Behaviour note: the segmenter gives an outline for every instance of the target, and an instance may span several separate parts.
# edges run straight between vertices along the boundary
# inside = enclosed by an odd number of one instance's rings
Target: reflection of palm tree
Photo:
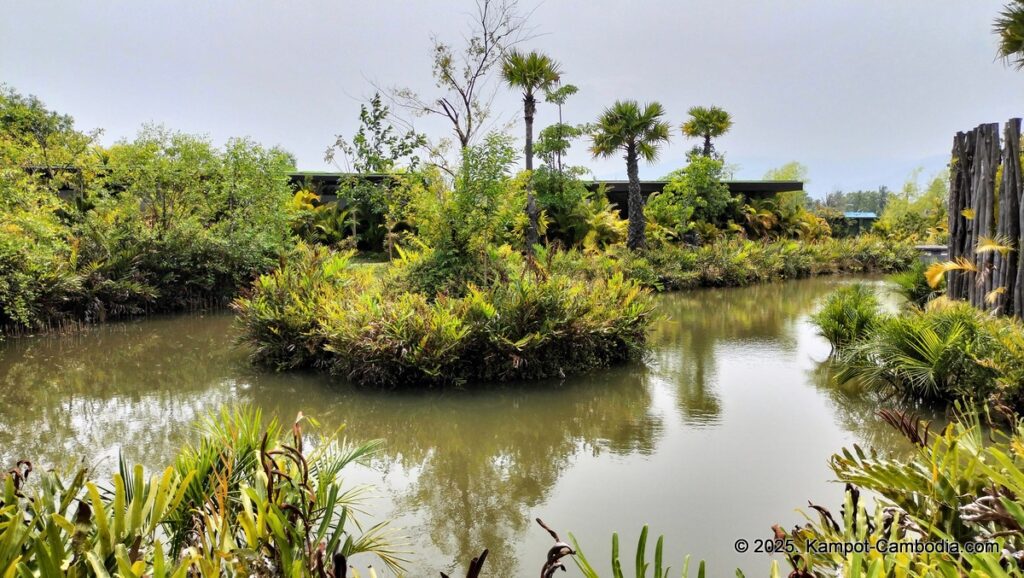
[[[654,374],[676,385],[678,405],[684,421],[691,424],[712,424],[717,422],[721,409],[720,401],[712,385],[717,376],[716,348],[729,343],[770,343],[773,348],[791,352],[798,346],[791,325],[800,316],[808,313],[819,299],[834,288],[830,280],[819,279],[790,283],[778,283],[731,289],[709,289],[661,296],[660,311],[665,314],[665,320],[655,325],[651,338]]]

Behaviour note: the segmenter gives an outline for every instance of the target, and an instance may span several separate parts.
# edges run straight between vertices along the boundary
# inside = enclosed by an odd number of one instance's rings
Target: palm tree
[[[533,171],[533,124],[536,107],[536,92],[549,90],[560,78],[560,67],[558,63],[546,55],[533,51],[527,54],[512,49],[505,57],[502,68],[502,75],[506,83],[513,88],[520,88],[523,92],[524,115],[526,136],[525,145],[525,156],[526,170]],[[539,211],[531,185],[527,191],[527,204],[526,211],[529,218],[529,226],[526,233],[527,250],[532,250],[533,245],[537,243],[539,238]]]
[[[700,138],[704,140],[702,155],[709,158],[715,150],[711,140],[727,133],[733,124],[731,117],[728,112],[718,106],[704,107],[696,106],[689,109],[690,119],[683,124],[681,128],[684,135],[691,138]]]
[[[624,151],[629,182],[628,207],[629,223],[627,245],[630,249],[641,249],[646,246],[645,231],[646,224],[643,211],[644,200],[641,194],[638,170],[638,161],[640,157],[649,162],[657,159],[659,146],[669,141],[670,124],[662,120],[664,109],[660,103],[652,102],[642,107],[635,101],[616,101],[610,108],[606,109],[598,120],[592,136],[593,141],[591,152],[596,157],[609,157],[619,150]]]
[[[993,28],[999,38],[998,55],[1009,65],[1019,70],[1024,69],[1024,0],[1010,0],[1004,7],[995,20]]]

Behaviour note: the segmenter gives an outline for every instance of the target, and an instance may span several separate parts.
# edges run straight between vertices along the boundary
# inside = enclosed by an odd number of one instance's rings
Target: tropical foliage
[[[629,183],[629,223],[627,245],[630,249],[640,249],[646,246],[646,225],[644,215],[644,199],[640,191],[638,162],[641,158],[650,163],[658,158],[660,146],[669,141],[669,124],[663,120],[664,109],[660,103],[654,102],[642,106],[635,101],[616,101],[612,106],[605,110],[593,129],[591,153],[596,157],[609,157],[620,151],[624,153]]]
[[[1009,0],[995,20],[993,27],[999,41],[997,52],[998,56],[1008,65],[1018,70],[1024,68],[1024,3],[1020,0]]]
[[[358,383],[384,387],[398,387],[557,377],[637,357],[643,353],[654,306],[647,292],[620,273],[593,283],[549,270],[539,260],[528,262],[506,245],[490,252],[492,278],[479,285],[467,284],[464,297],[407,291],[389,279],[374,280],[362,268],[352,267],[347,256],[334,254],[322,248],[301,247],[274,272],[260,277],[249,295],[235,301],[245,339],[253,345],[256,361],[275,368],[322,367]],[[405,253],[403,260],[415,269],[417,261],[435,259],[432,255]]]
[[[864,337],[877,321],[880,314],[878,301],[873,289],[863,284],[855,284],[839,290],[828,297],[820,310],[812,316],[812,320],[818,327],[820,333],[832,344],[833,348],[841,348]]]
[[[880,314],[871,297],[860,290],[848,289],[828,299],[823,309],[813,318],[819,329],[833,344],[839,365],[838,380],[854,382],[911,400],[947,404],[963,399],[983,403],[1003,411],[1019,411],[1023,407],[1024,375],[1024,327],[1016,320],[990,315],[962,302],[951,302],[942,297],[934,299],[923,308],[911,303],[903,312],[891,315]]]
[[[812,243],[793,241],[760,242],[742,239],[725,240],[697,247],[671,246],[650,250],[642,255],[620,249],[611,249],[599,255],[585,255],[578,251],[566,251],[555,254],[552,260],[555,269],[590,278],[605,278],[619,272],[654,290],[675,290],[702,287],[723,287],[742,286],[773,281],[843,273],[881,273],[902,270],[917,258],[917,251],[912,245],[887,242],[870,236],[848,239],[830,239]]]
[[[947,226],[948,214],[947,206],[949,193],[947,172],[942,172],[931,178],[923,188],[918,182],[917,174],[907,181],[900,193],[889,195],[884,209],[874,227],[876,233],[893,238],[908,239],[919,243],[940,244],[945,243],[948,236]]]
[[[931,267],[922,259],[918,259],[906,270],[891,275],[887,278],[894,285],[897,292],[905,298],[907,302],[919,307],[923,307],[930,301],[941,296],[945,288],[945,279],[929,279],[928,271]]]
[[[720,230],[727,227],[728,216],[736,200],[729,191],[728,187],[723,181],[726,169],[723,161],[709,157],[693,156],[687,166],[668,175],[666,184],[662,192],[652,195],[645,210],[650,222],[648,226],[653,237],[662,242],[680,241],[692,228],[697,228],[707,240],[715,238]]]
[[[822,575],[841,567],[851,575],[929,577],[964,576],[1010,577],[1024,574],[1020,529],[1024,516],[1015,498],[1023,488],[1020,449],[1024,434],[1020,422],[1015,422],[1009,433],[996,433],[989,439],[974,412],[960,412],[954,422],[935,435],[914,417],[885,409],[879,414],[918,447],[908,460],[895,460],[856,446],[832,457],[831,466],[839,481],[848,484],[842,513],[835,517],[828,509],[811,504],[816,512],[807,525],[788,532],[778,529],[777,536],[793,542],[796,552],[788,557],[791,564],[805,576]],[[864,541],[871,547],[867,553],[817,553],[807,547],[815,539],[818,543]],[[879,552],[899,544],[956,543],[959,552]],[[873,509],[869,509],[860,489],[868,490],[881,498]],[[966,545],[985,546],[978,552],[967,551]]]
[[[404,566],[399,542],[385,523],[361,528],[357,516],[369,488],[358,486],[345,487],[340,475],[351,464],[367,461],[380,444],[351,445],[336,433],[312,437],[303,430],[317,423],[301,415],[286,429],[273,419],[264,427],[260,410],[237,408],[210,414],[200,427],[201,441],[183,448],[172,466],[148,478],[141,465],[129,469],[124,463],[108,484],[94,479],[86,468],[64,475],[55,471],[36,473],[31,462],[21,462],[0,480],[0,569],[4,576],[94,577],[277,576],[345,576],[350,559],[371,556],[397,572]]]
[[[506,53],[502,66],[502,77],[510,87],[521,89],[523,93],[525,132],[525,167],[527,171],[533,171],[533,126],[536,110],[537,92],[549,92],[560,79],[560,68],[557,62],[546,55],[533,51],[527,54],[514,49]],[[535,194],[528,188],[526,210],[529,221],[525,240],[529,251],[539,241],[540,215]]]
[[[716,151],[712,140],[725,134],[732,128],[733,122],[730,114],[722,108],[715,106],[706,107],[696,106],[688,110],[689,119],[680,126],[685,137],[701,139],[703,143],[701,148],[695,148],[693,152],[705,157],[712,157]]]
[[[0,134],[0,204],[0,272],[0,326],[7,331],[25,331],[68,322],[97,320],[149,311],[164,311],[226,300],[258,274],[274,266],[277,254],[291,244],[288,173],[293,165],[291,157],[276,149],[267,149],[244,139],[234,139],[219,149],[203,138],[154,127],[144,128],[134,140],[120,142],[107,149],[99,148],[92,136],[77,131],[70,118],[50,112],[38,101],[5,89],[0,95],[0,115],[9,120]]]

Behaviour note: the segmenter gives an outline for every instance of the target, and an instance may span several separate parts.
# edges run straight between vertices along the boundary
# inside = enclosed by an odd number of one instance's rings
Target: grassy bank
[[[604,278],[619,272],[645,286],[658,291],[682,290],[703,287],[735,287],[774,281],[824,275],[855,273],[887,273],[907,269],[920,258],[912,243],[866,235],[858,237],[839,239],[828,238],[812,242],[790,240],[756,241],[741,239],[726,239],[702,246],[668,245],[637,254],[626,251],[610,250],[600,254],[586,254],[576,250],[549,255],[553,270],[595,279]]]

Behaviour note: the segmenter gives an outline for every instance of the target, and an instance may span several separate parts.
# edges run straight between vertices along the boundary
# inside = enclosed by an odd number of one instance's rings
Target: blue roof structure
[[[844,217],[848,219],[877,219],[878,215],[874,212],[863,212],[852,211],[848,212],[844,212]]]

